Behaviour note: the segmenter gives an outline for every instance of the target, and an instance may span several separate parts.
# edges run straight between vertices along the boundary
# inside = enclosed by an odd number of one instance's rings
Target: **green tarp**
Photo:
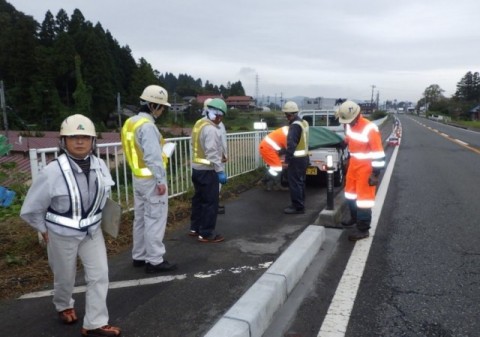
[[[323,127],[309,127],[309,149],[314,149],[324,147],[334,147],[339,146],[343,142],[343,138],[335,132],[330,130]]]

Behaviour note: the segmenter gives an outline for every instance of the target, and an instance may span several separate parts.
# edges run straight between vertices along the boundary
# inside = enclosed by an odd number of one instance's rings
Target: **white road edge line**
[[[376,198],[375,206],[372,210],[372,219],[370,233],[371,238],[356,242],[342,277],[338,285],[335,293],[317,337],[341,337],[345,336],[351,314],[368,256],[375,234],[376,229],[381,212],[388,189],[397,155],[399,146],[395,148],[379,187]]]
[[[118,289],[122,288],[155,284],[173,281],[176,280],[182,280],[187,278],[187,274],[183,274],[179,275],[174,275],[160,276],[140,279],[132,280],[109,282],[109,289]],[[195,278],[207,278],[217,276],[225,272],[229,272],[234,274],[238,274],[247,271],[262,269],[268,269],[273,262],[274,261],[267,261],[269,262],[260,263],[256,266],[248,266],[232,267],[228,269],[220,269],[212,271],[202,272],[196,273],[192,275]],[[53,289],[49,290],[34,292],[22,295],[18,299],[20,300],[53,296]],[[74,288],[73,293],[81,293],[86,291],[86,286],[78,286]]]

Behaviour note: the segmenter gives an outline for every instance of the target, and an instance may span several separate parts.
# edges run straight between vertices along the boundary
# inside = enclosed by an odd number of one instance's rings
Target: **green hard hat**
[[[227,106],[224,100],[223,100],[219,98],[213,98],[209,103],[208,101],[207,106],[221,111],[224,114],[226,114],[227,110]]]

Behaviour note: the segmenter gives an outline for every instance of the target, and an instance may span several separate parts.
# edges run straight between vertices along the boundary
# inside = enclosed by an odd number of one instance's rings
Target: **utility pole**
[[[257,109],[259,104],[259,77],[257,72],[256,76],[256,80],[255,93],[255,105],[256,105],[255,109]]]
[[[4,127],[5,131],[5,135],[7,138],[8,140],[8,123],[6,111],[6,107],[4,89],[4,84],[3,80],[1,81],[0,82],[0,107],[2,108],[3,114]]]
[[[121,117],[121,106],[120,101],[121,99],[119,91],[117,94],[117,105],[118,121],[118,126],[119,130],[120,130],[122,126]]]
[[[373,102],[374,94],[374,90],[376,86],[374,85],[370,86],[372,87],[371,102],[371,108],[373,114]]]

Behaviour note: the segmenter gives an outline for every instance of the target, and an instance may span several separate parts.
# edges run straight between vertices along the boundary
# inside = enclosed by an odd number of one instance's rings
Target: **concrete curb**
[[[285,302],[287,298],[302,276],[319,250],[325,239],[325,231],[324,227],[310,224],[300,235],[272,265],[223,316],[207,333],[204,337],[261,337],[270,324],[276,312]]]
[[[334,201],[334,209],[332,210],[323,209],[319,214],[314,224],[322,226],[339,228],[343,228],[341,224],[342,216],[343,213],[346,208],[346,203],[344,193],[340,192],[335,196]]]

